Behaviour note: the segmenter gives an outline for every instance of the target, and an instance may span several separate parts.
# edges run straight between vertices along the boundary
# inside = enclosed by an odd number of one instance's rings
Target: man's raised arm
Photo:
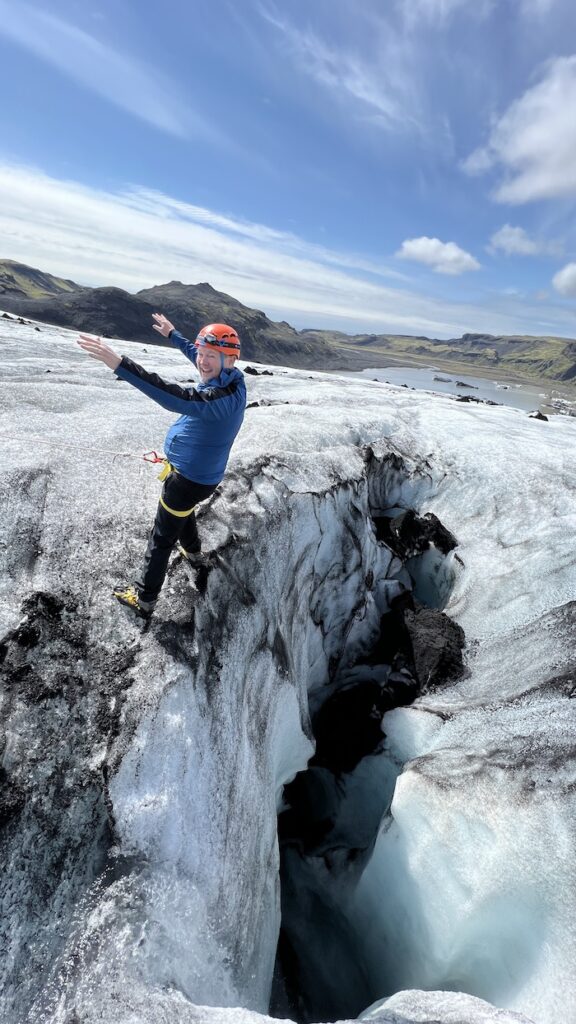
[[[90,357],[101,361],[115,372],[121,362],[121,357],[109,346],[98,337],[94,337],[89,335],[81,334],[77,343]]]
[[[153,313],[152,317],[154,321],[153,328],[165,338],[169,338],[174,345],[178,347],[187,358],[196,366],[197,358],[197,350],[194,343],[185,338],[177,331],[172,323],[162,313]]]

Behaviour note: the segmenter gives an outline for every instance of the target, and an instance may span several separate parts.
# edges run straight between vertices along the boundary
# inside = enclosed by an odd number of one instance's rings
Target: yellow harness
[[[166,458],[161,460],[162,464],[162,468],[160,472],[156,478],[160,481],[164,481],[171,472],[178,472],[174,468],[169,462]]]
[[[162,496],[160,496],[159,501],[160,505],[170,514],[179,518],[184,518],[190,516],[194,510],[195,506],[187,510],[182,511],[173,509],[167,505]],[[165,457],[162,461],[162,468],[158,476],[158,480],[163,481],[173,472],[178,474],[178,472],[169,462]]]

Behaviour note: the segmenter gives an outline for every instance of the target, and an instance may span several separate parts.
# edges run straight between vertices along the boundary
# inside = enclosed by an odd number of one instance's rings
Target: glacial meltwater
[[[561,412],[576,411],[576,394],[572,395],[566,386],[558,385],[554,381],[546,382],[520,383],[506,378],[492,379],[473,376],[461,370],[453,371],[442,370],[435,367],[413,367],[391,366],[383,368],[370,368],[357,372],[346,373],[345,376],[386,382],[396,386],[404,386],[421,391],[431,391],[460,398],[465,397],[496,403],[529,412],[540,409],[546,415]]]

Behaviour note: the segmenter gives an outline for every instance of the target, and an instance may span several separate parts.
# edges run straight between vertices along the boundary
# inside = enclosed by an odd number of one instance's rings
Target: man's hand
[[[161,313],[153,313],[152,317],[155,322],[152,326],[154,330],[161,334],[163,337],[168,338],[170,334],[175,328],[173,324]]]
[[[111,370],[115,371],[121,362],[121,357],[109,346],[98,337],[94,337],[89,335],[81,334],[77,342],[80,347],[91,357],[105,363]]]

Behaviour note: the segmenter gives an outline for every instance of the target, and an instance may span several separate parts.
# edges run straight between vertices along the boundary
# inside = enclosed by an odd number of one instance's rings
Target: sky
[[[331,328],[350,332],[421,334],[444,339],[469,332],[576,336],[576,4],[571,0],[354,0],[215,0],[49,0],[0,0],[0,259],[13,259],[86,285],[116,285],[132,292],[169,281],[204,282],[297,327]]]

